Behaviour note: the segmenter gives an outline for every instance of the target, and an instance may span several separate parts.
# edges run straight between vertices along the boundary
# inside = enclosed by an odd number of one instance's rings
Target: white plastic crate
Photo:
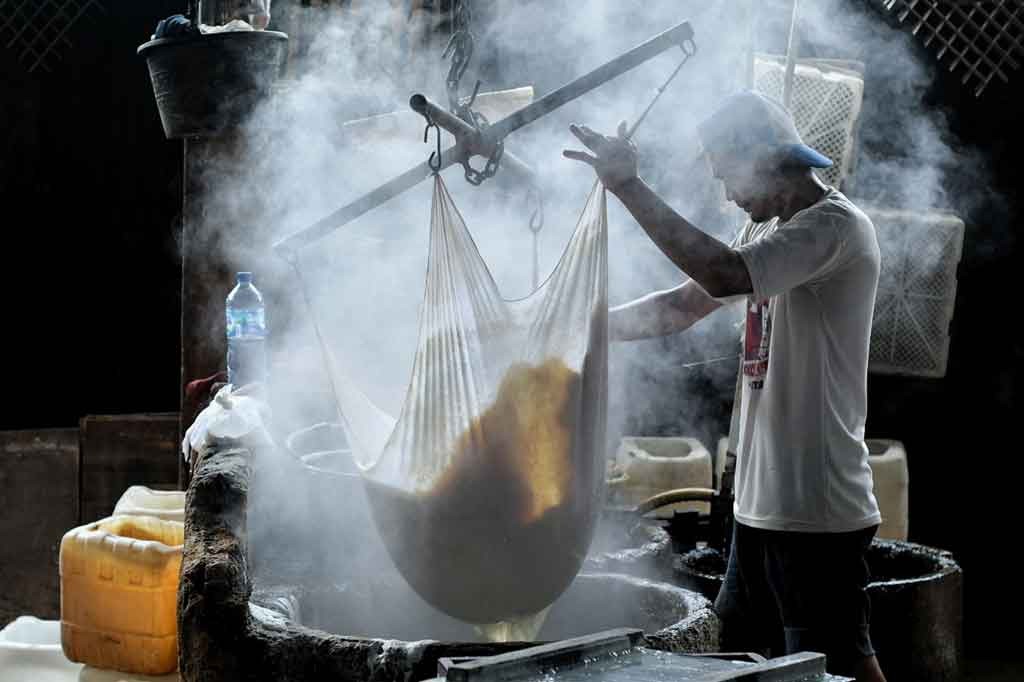
[[[864,64],[854,61],[811,59],[798,59],[795,67],[790,110],[797,128],[806,143],[833,160],[833,167],[817,170],[819,177],[830,185],[839,186],[853,174],[856,161],[856,134],[863,98],[864,83],[863,76]],[[782,102],[785,73],[785,57],[759,53],[755,58],[754,71],[754,89]]]
[[[30,616],[20,616],[0,631],[0,682],[181,682],[178,673],[160,676],[133,675],[110,670],[99,669],[72,662],[65,657],[61,644],[61,623],[56,620],[43,620]]]
[[[950,338],[949,333],[956,298],[957,269],[962,253],[965,223],[955,214],[937,211],[915,212],[867,208],[866,212],[874,223],[881,250],[881,271],[871,336],[869,372],[937,378],[946,374]]]

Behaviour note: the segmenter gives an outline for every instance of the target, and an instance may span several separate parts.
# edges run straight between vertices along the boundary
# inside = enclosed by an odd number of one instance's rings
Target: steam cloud
[[[384,11],[295,8],[293,19],[319,26],[306,56],[290,68],[297,78],[249,121],[244,179],[227,169],[220,176],[209,215],[232,228],[219,240],[228,262],[257,272],[257,285],[268,294],[273,339],[275,414],[283,431],[335,418],[322,361],[295,274],[268,251],[271,242],[307,225],[426,158],[431,146],[421,145],[422,119],[407,110],[408,95],[418,91],[444,103],[442,42],[417,48],[428,32],[427,18],[397,41],[393,16]],[[742,28],[745,3],[692,0],[523,0],[505,3],[474,3],[478,56],[462,82],[467,93],[478,76],[486,91],[530,85],[541,95],[685,19],[693,21],[699,51],[668,90],[637,135],[643,176],[678,210],[724,241],[731,240],[744,217],[725,204],[722,190],[699,160],[694,128],[726,93],[746,86],[747,32]],[[921,102],[934,64],[907,35],[887,25],[878,14],[839,0],[806,3],[800,31],[802,54],[864,60],[867,66],[857,171],[850,183],[852,199],[889,208],[968,211],[975,202],[993,199],[985,189],[983,158],[954,141],[944,117]],[[431,183],[426,182],[302,252],[300,268],[329,342],[363,389],[384,410],[397,415],[410,373],[426,264]],[[726,432],[737,362],[729,360],[686,371],[679,364],[738,353],[737,314],[720,311],[681,336],[616,346],[611,354],[609,444],[625,433],[696,435],[710,448]],[[569,122],[582,122],[611,133],[620,119],[635,119],[682,56],[674,49],[509,137],[506,147],[534,165],[546,190],[546,225],[539,238],[541,278],[556,265],[594,178],[589,168],[560,156],[562,148],[578,146],[567,130]],[[530,292],[532,242],[525,190],[499,177],[476,189],[461,180],[457,165],[443,175],[503,293],[510,299]],[[362,568],[384,574],[391,570],[365,514],[352,499],[332,505],[309,500],[314,493],[305,478],[264,488],[261,506],[280,510],[298,526],[335,527],[337,551],[324,550],[327,564],[341,565],[354,547],[367,547]],[[613,305],[684,280],[613,198],[609,199],[610,293]],[[758,3],[757,50],[782,53],[788,3]],[[424,618],[422,636],[437,636],[443,618],[409,593],[410,611]],[[372,135],[344,121],[399,111]],[[263,530],[256,516],[251,531],[255,548]],[[329,522],[302,517],[334,514]]]

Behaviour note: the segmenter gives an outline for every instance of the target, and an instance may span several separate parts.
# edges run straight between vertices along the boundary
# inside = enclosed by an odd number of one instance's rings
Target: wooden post
[[[229,268],[222,255],[221,235],[208,218],[212,219],[205,207],[212,179],[210,172],[218,158],[231,155],[233,138],[219,139],[185,139],[183,165],[182,260],[181,323],[181,341],[180,430],[182,434],[192,423],[203,403],[186,398],[185,387],[190,381],[209,376],[224,368],[225,348],[223,311],[218,314],[216,302],[224,293],[224,288],[229,281]],[[189,474],[183,460],[179,460],[179,484],[183,489],[188,485]]]
[[[179,416],[175,413],[145,414],[88,416],[81,418],[79,427],[80,475],[79,506],[78,515],[79,523],[88,523],[102,519],[111,514],[120,496],[132,485],[144,485],[158,489],[175,487],[178,470],[176,463],[178,444],[177,434]]]
[[[262,293],[268,311],[269,345],[273,345],[274,328],[283,329],[289,321],[283,316],[291,306],[283,304],[292,281],[287,265],[269,249],[274,227],[267,217],[265,196],[271,188],[260,187],[251,169],[260,155],[273,153],[271,135],[233,130],[217,138],[185,140],[184,160],[182,247],[181,380],[181,433],[189,427],[210,396],[187,397],[184,389],[189,382],[208,377],[226,368],[225,298],[235,285],[235,273],[242,270],[254,272],[254,284]],[[185,490],[190,476],[184,461],[179,459],[179,484]]]

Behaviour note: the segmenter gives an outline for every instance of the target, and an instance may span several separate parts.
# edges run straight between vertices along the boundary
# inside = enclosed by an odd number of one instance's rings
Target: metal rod
[[[681,46],[685,42],[693,39],[694,33],[690,23],[684,21],[603,65],[548,94],[536,101],[490,126],[485,134],[492,140],[502,140],[510,134],[575,99],[581,96],[673,47]]]
[[[410,107],[456,137],[457,147],[470,155],[490,156],[493,150],[493,144],[489,147],[484,146],[485,142],[477,129],[432,101],[422,94],[415,94],[410,99]],[[532,185],[537,184],[536,172],[527,164],[506,149],[501,158],[501,166],[511,171]]]
[[[410,189],[434,173],[426,161],[420,164],[337,210],[313,224],[282,239],[273,245],[274,251],[281,255],[288,255],[316,241]],[[462,151],[453,146],[442,153],[440,170],[444,170],[459,161]]]
[[[614,59],[489,126],[479,140],[479,148],[486,149],[515,131],[671,48],[692,40],[694,33],[689,22],[682,22]],[[280,254],[286,254],[314,242],[416,185],[433,173],[428,164],[424,162],[311,225],[277,242],[272,248]],[[441,170],[461,161],[464,150],[458,144],[442,153]],[[418,113],[425,114],[430,101],[424,96],[414,96],[409,103]],[[434,121],[442,127],[455,126],[454,116],[442,116],[440,108],[434,105],[438,118]]]
[[[755,78],[756,50],[756,39],[755,28],[757,17],[757,4],[755,0],[748,0],[746,7],[745,19],[746,27],[746,52],[747,60],[745,76],[745,87],[750,90],[754,90]]]
[[[793,0],[792,11],[789,27],[789,32],[787,44],[786,67],[783,88],[783,103],[787,110],[791,109],[791,104],[796,63],[797,61],[797,33],[799,13],[799,0]]]

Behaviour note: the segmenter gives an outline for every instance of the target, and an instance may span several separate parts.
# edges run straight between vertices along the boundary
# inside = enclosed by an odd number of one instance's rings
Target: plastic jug
[[[608,485],[613,504],[633,507],[656,494],[679,488],[711,488],[713,481],[711,455],[698,439],[685,437],[640,437],[628,436],[622,438],[615,459],[616,467],[625,474],[616,485]],[[708,514],[711,506],[705,502],[682,502],[659,509],[655,515],[661,517],[671,517],[674,512],[695,511]]]
[[[868,439],[866,443],[869,451],[868,461],[872,471],[873,489],[882,517],[882,522],[876,534],[878,538],[892,540],[906,540],[908,536],[909,482],[909,473],[906,450],[902,442],[888,439]]]
[[[115,516],[71,530],[62,539],[60,551],[61,619],[61,641],[66,658],[96,667],[149,675],[163,675],[175,671],[177,666],[176,598],[184,538],[183,523],[144,516]]]
[[[145,486],[138,485],[129,487],[122,495],[115,506],[113,516],[129,515],[134,516],[149,516],[166,520],[184,522],[185,492],[176,490],[172,491],[154,490]]]

